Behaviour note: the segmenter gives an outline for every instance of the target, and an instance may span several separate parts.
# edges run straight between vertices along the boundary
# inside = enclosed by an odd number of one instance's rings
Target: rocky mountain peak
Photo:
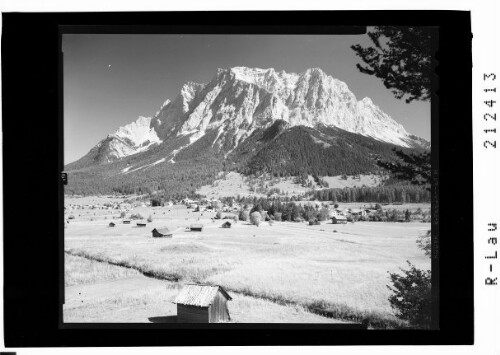
[[[153,145],[171,141],[177,137],[188,137],[191,145],[208,132],[216,132],[212,146],[229,151],[234,149],[257,129],[266,129],[280,119],[280,127],[304,126],[312,128],[323,126],[339,128],[350,132],[405,147],[420,144],[407,133],[403,126],[394,120],[373,103],[371,99],[366,97],[359,101],[345,83],[329,75],[319,68],[311,68],[299,74],[271,69],[240,67],[225,69],[218,68],[211,82],[205,84],[185,82],[174,101],[166,100],[153,118],[141,117],[136,121],[117,130],[108,145],[112,146],[110,160],[117,159],[149,149]]]

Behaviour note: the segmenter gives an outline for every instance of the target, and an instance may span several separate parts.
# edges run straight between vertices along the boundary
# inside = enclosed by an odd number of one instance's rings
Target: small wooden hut
[[[146,223],[142,222],[138,222],[136,223],[137,227],[146,227]]]
[[[162,228],[156,229],[156,228],[152,230],[152,236],[155,238],[172,238],[172,233],[169,229],[165,227],[166,228]]]
[[[178,323],[213,323],[230,320],[230,317],[226,302],[232,299],[226,291],[220,286],[215,286],[203,284],[186,284],[173,303],[177,304],[177,319]]]
[[[110,222],[109,225],[109,227],[115,227],[115,223],[114,222]]]
[[[192,224],[190,227],[190,231],[197,231],[201,232],[203,228],[203,225],[201,224]]]
[[[123,224],[129,224],[132,222],[129,220],[123,220]]]
[[[231,223],[228,221],[227,221],[222,224],[222,228],[231,228]]]
[[[347,218],[344,216],[335,216],[333,217],[332,218],[332,224],[346,224],[347,222]]]

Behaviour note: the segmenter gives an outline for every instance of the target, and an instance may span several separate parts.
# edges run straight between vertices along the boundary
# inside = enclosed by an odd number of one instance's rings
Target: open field
[[[234,172],[230,172],[224,177],[215,181],[213,184],[203,186],[196,192],[205,196],[209,199],[214,198],[235,196],[239,195],[244,196],[252,196],[263,197],[266,195],[253,192],[251,191],[251,187],[245,179],[243,175],[239,173]]]
[[[312,190],[311,187],[303,186],[295,182],[295,178],[291,177],[271,178],[260,177],[258,180],[259,184],[255,183],[251,184],[248,179],[241,174],[236,172],[230,172],[210,185],[203,186],[196,192],[209,198],[213,198],[237,196],[252,196],[261,197],[265,196],[270,189],[279,189],[282,195],[288,194],[291,195],[302,195]],[[371,187],[380,186],[383,178],[377,175],[359,175],[359,179],[349,175],[345,180],[339,175],[337,176],[325,176],[320,178],[329,184],[329,188],[362,187],[362,186]],[[312,176],[313,175],[309,175],[307,181],[311,183],[316,190],[325,188],[316,184]],[[257,193],[255,189],[260,185],[266,187],[261,193]]]
[[[100,196],[65,196],[65,205],[74,204],[79,204],[83,205],[88,204],[95,204],[114,203],[118,203],[122,202],[128,198],[135,198],[139,197],[138,195],[122,196],[108,196],[102,195]],[[148,197],[145,194],[144,197]]]
[[[416,245],[416,238],[430,229],[430,223],[408,223],[358,222],[353,224],[335,225],[328,222],[315,226],[291,222],[263,223],[258,227],[240,221],[229,229],[221,229],[222,220],[211,221],[216,212],[193,212],[183,206],[134,208],[133,213],[139,212],[145,217],[152,215],[153,221],[144,228],[121,224],[121,220],[115,219],[116,227],[110,229],[107,225],[112,218],[117,216],[118,211],[72,211],[76,216],[65,228],[65,249],[67,253],[134,269],[155,278],[179,282],[196,281],[223,285],[228,291],[247,297],[247,312],[243,310],[239,319],[250,322],[246,316],[262,306],[255,302],[268,302],[275,306],[286,304],[299,310],[325,314],[333,318],[359,321],[367,319],[376,327],[390,327],[400,325],[388,302],[389,291],[386,287],[389,281],[388,272],[397,272],[409,260],[418,267],[430,269],[430,261]],[[164,287],[147,296],[136,295],[124,304],[134,304],[144,297],[154,304],[157,297],[162,303],[167,295]],[[165,226],[174,231],[172,239],[151,239],[151,229]],[[83,313],[85,319],[93,319],[93,313],[108,306],[89,308],[81,312],[67,310],[73,322]],[[271,312],[266,322],[280,321],[287,322],[286,312],[277,311],[276,316]],[[202,222],[205,226],[202,233],[186,231],[186,227],[195,222]],[[109,302],[121,304],[112,296]],[[84,212],[97,213],[90,218]],[[258,313],[265,318],[266,312]]]
[[[359,178],[354,178],[353,176],[349,176],[348,175],[346,179],[342,179],[342,175],[334,176],[326,176],[320,178],[325,181],[329,184],[329,188],[334,188],[357,187],[364,187],[362,186],[371,187],[375,187],[380,186],[383,180],[382,176],[376,175],[371,174],[369,175],[359,175]]]
[[[125,268],[108,264],[104,264],[97,261],[87,259],[70,255],[65,255],[65,286],[70,286],[82,284],[93,283],[100,281],[106,281],[119,279],[128,277],[141,275],[139,271],[133,269]]]
[[[86,280],[78,280],[65,288],[64,321],[68,323],[104,322],[115,323],[131,322],[136,323],[176,323],[176,305],[172,303],[182,285],[175,282],[164,281],[146,277],[132,269],[108,264],[70,255],[66,255],[65,263],[73,265],[77,264],[83,267],[88,275],[92,275],[93,282]],[[272,302],[239,294],[232,292],[232,299],[228,305],[231,317],[231,322],[242,323],[263,323],[267,322],[284,323],[342,323],[342,321],[324,317],[308,312],[305,308],[298,305],[282,305]],[[114,278],[102,278],[110,273],[110,267],[114,272]]]

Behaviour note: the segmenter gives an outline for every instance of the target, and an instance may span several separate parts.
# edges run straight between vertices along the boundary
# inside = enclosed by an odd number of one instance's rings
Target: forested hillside
[[[260,176],[264,174],[276,177],[303,176],[330,176],[368,174],[381,172],[376,163],[377,159],[391,161],[396,158],[393,149],[395,145],[335,128],[327,127],[311,128],[303,126],[290,127],[286,122],[279,120],[266,129],[257,129],[234,150],[228,153],[224,148],[214,143],[219,135],[217,130],[208,131],[205,135],[191,144],[189,138],[181,136],[145,152],[129,156],[114,162],[89,166],[87,159],[68,165],[68,184],[65,189],[66,194],[123,194],[160,192],[170,198],[193,196],[201,186],[211,184],[217,179],[219,172],[238,171],[245,175]],[[402,148],[409,153],[417,149]],[[375,196],[376,201],[386,200]]]
[[[377,159],[392,161],[395,157],[393,150],[394,145],[335,128],[325,127],[318,129],[314,129],[302,126],[293,127],[282,132],[279,128],[273,125],[265,132],[250,138],[239,148],[237,156],[247,157],[248,163],[239,167],[239,171],[245,174],[251,174],[270,173],[274,176],[294,176],[306,174],[321,176],[351,175],[375,173],[380,170],[376,164]],[[403,149],[408,152],[412,149]]]

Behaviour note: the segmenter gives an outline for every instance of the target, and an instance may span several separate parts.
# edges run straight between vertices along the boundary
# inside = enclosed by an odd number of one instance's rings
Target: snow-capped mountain
[[[108,135],[107,139],[111,139],[109,144],[110,148],[110,153],[108,161],[137,153],[148,149],[153,145],[162,143],[155,130],[151,126],[151,118],[141,116],[135,121],[125,126],[119,128],[115,133]]]
[[[269,128],[277,120],[284,121],[288,127],[301,126],[312,128],[333,127],[403,147],[420,147],[421,143],[407,132],[404,127],[386,114],[367,97],[358,101],[345,83],[328,75],[318,68],[309,69],[300,74],[281,72],[270,69],[235,67],[228,69],[218,69],[213,79],[207,84],[189,82],[184,85],[178,95],[171,101],[167,99],[153,118],[142,117],[130,124],[120,128],[103,140],[89,152],[91,160],[103,164],[145,151],[154,146],[171,142],[182,137],[188,138],[181,146],[172,148],[178,152],[210,133],[213,137],[212,146],[230,153],[257,130]]]

